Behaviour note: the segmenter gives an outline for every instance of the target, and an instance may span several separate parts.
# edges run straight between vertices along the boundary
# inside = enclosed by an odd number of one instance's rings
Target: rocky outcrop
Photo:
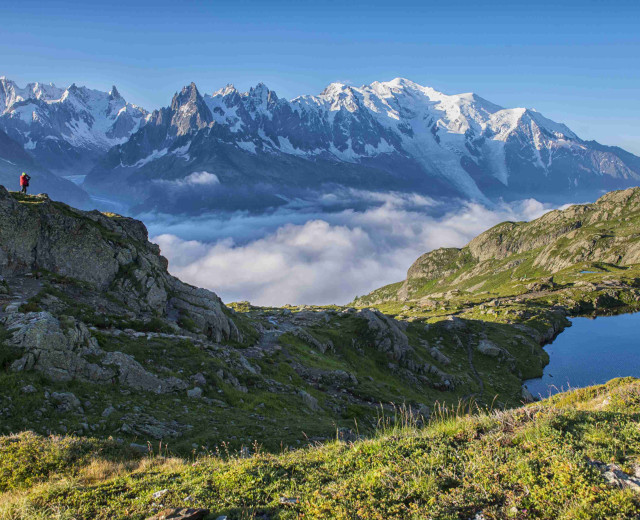
[[[304,405],[308,408],[313,411],[319,411],[320,407],[317,399],[304,390],[300,390],[299,395],[301,398]]]
[[[46,195],[30,198],[22,203],[0,186],[0,276],[12,276],[29,274],[35,270],[45,270],[60,276],[88,283],[98,291],[109,291],[135,313],[158,315],[177,321],[182,317],[188,317],[196,327],[214,341],[241,340],[241,335],[232,318],[232,311],[225,308],[218,296],[209,291],[187,285],[168,273],[168,262],[160,253],[159,247],[149,242],[147,230],[141,222],[130,218],[93,211],[81,211],[50,200]]]
[[[158,440],[171,437],[180,437],[185,429],[189,427],[181,424],[173,420],[166,422],[161,421],[147,414],[128,414],[122,417],[123,423],[120,429],[120,432],[138,435],[145,437],[150,437]]]
[[[317,339],[304,329],[300,328],[291,331],[292,334],[319,351],[324,354],[328,350],[334,350],[334,346],[330,339],[329,341],[323,343]]]
[[[117,380],[121,385],[138,390],[152,392],[160,394],[180,390],[184,390],[189,386],[186,382],[174,377],[163,379],[147,371],[130,355],[119,352],[108,352],[102,359],[100,363],[107,367],[112,367],[117,374]]]
[[[23,314],[16,311],[3,319],[3,324],[13,336],[6,343],[18,351],[21,357],[10,366],[13,371],[37,370],[53,381],[61,381],[82,380],[103,383],[112,381],[116,375],[114,371],[87,360],[88,357],[94,357],[103,352],[84,324],[73,320],[67,327],[63,327],[58,319],[47,312],[35,312]]]
[[[408,339],[399,322],[374,309],[361,309],[355,314],[366,321],[370,333],[372,334],[374,345],[377,349],[388,354],[394,359],[398,360],[403,358],[412,349],[409,344]]]
[[[16,372],[36,370],[52,381],[64,382],[73,380],[101,384],[117,383],[128,388],[161,394],[186,389],[189,384],[172,376],[164,379],[149,372],[130,355],[119,352],[106,352],[102,350],[86,325],[72,318],[68,318],[65,324],[48,312],[37,312],[27,313],[13,312],[4,317],[2,323],[12,335],[7,344],[16,351],[20,357],[10,365],[10,369]]]
[[[633,475],[629,474],[622,470],[622,468],[616,464],[608,464],[598,461],[589,461],[589,464],[601,472],[603,478],[607,483],[609,485],[621,489],[630,489],[636,492],[640,492],[640,467],[635,466]]]

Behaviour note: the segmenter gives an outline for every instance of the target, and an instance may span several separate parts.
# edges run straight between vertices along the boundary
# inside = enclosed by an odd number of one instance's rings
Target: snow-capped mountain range
[[[56,173],[72,175],[86,174],[94,165],[96,160],[113,146],[124,143],[138,129],[148,115],[146,111],[125,101],[114,86],[108,93],[73,85],[64,89],[51,84],[31,83],[22,89],[12,81],[0,76],[0,128],[21,145],[39,162]]]
[[[280,98],[262,83],[244,93],[230,85],[211,94],[202,95],[193,82],[176,94],[169,106],[150,113],[125,102],[114,87],[108,94],[73,85],[65,90],[33,83],[22,89],[4,78],[0,83],[0,128],[41,162],[51,163],[50,169],[70,175],[88,173],[83,187],[90,192],[115,197],[142,208],[172,211],[198,211],[209,208],[267,206],[310,190],[326,190],[338,185],[377,190],[415,191],[435,196],[449,196],[486,201],[498,198],[517,199],[533,196],[543,200],[566,200],[597,195],[599,191],[639,184],[640,158],[619,148],[583,140],[563,124],[557,123],[528,108],[503,108],[471,93],[451,96],[400,78],[356,88],[333,82],[318,96],[301,96],[290,101]]]

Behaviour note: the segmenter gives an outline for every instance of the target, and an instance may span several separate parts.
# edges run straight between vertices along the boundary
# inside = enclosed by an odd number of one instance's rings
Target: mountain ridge
[[[158,179],[179,179],[195,168],[217,174],[223,186],[233,187],[252,178],[281,192],[303,186],[322,190],[322,184],[335,182],[376,189],[394,187],[445,196],[467,198],[486,202],[500,197],[510,199],[531,196],[546,199],[638,184],[640,173],[635,156],[601,144],[583,141],[565,125],[551,121],[532,109],[505,109],[474,94],[446,95],[408,80],[397,79],[356,88],[335,82],[317,96],[299,96],[289,101],[280,98],[263,84],[242,93],[230,85],[211,94],[198,95],[198,121],[185,130],[184,121],[177,127],[155,130],[146,125],[127,143],[114,147],[102,162],[87,178],[88,189],[108,189],[112,177],[131,180],[135,191],[138,183],[153,183]],[[175,109],[180,103],[177,93],[171,105]],[[307,169],[310,173],[300,176],[295,169]],[[348,166],[351,173],[334,173]]]
[[[54,84],[30,83],[21,88],[14,82],[3,76],[0,80],[0,127],[14,140],[20,143],[38,162],[49,165],[49,169],[60,174],[73,175],[86,174],[100,155],[116,144],[124,141],[137,129],[147,116],[147,111],[125,101],[114,86],[109,92],[77,86],[74,82],[68,88],[58,88]]]
[[[629,187],[640,183],[640,158],[619,148],[581,139],[564,124],[556,123],[533,109],[501,107],[473,93],[448,95],[403,78],[356,87],[333,82],[319,94],[283,99],[262,83],[242,93],[230,84],[212,93],[201,94],[193,82],[176,93],[168,106],[150,112],[125,102],[116,88],[107,93],[73,85],[66,89],[35,83],[21,89],[7,78],[0,82],[0,127],[54,173],[87,175],[83,187],[95,196],[110,197],[143,211],[198,212],[205,210],[265,207],[341,186],[380,191],[399,190],[446,198],[471,199],[487,204],[500,199],[511,200],[530,197],[558,203],[570,198],[593,198],[605,191]],[[187,176],[202,170],[216,175],[221,183],[199,190],[175,189]],[[122,182],[130,188],[123,193]]]

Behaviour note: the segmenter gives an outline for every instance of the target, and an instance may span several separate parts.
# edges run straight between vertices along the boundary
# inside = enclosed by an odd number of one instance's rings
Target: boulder
[[[365,320],[369,330],[372,334],[375,348],[390,355],[393,359],[400,360],[412,349],[409,344],[408,339],[399,322],[374,309],[360,309],[356,315]]]
[[[527,403],[533,402],[535,401],[535,397],[533,395],[525,385],[523,385],[521,391],[521,396],[524,402]]]
[[[498,357],[503,353],[503,349],[502,349],[489,340],[483,339],[478,343],[477,348],[478,351],[483,354],[490,357]]]
[[[195,387],[187,391],[187,395],[189,398],[198,399],[202,397],[203,393],[202,389],[199,387]]]
[[[631,475],[623,471],[620,467],[615,464],[607,464],[597,461],[591,461],[590,464],[600,471],[604,480],[610,485],[622,489],[630,489],[636,492],[640,492],[640,472],[636,471],[636,475]]]
[[[427,342],[423,342],[428,349],[429,354],[433,359],[446,366],[451,364],[451,359],[441,352],[438,348],[434,347],[429,348]]]
[[[300,328],[294,330],[290,332],[297,337],[310,346],[314,348],[324,354],[327,350],[334,350],[334,345],[330,340],[325,343],[323,343],[317,339],[305,330]]]
[[[73,393],[69,392],[53,392],[51,395],[51,400],[56,406],[57,411],[63,413],[77,410],[81,410],[81,402]]]
[[[192,378],[193,381],[200,386],[206,386],[207,382],[207,381],[205,377],[202,373],[196,373]]]
[[[144,438],[150,438],[160,440],[172,437],[176,438],[181,436],[186,427],[173,420],[165,422],[159,420],[152,416],[145,414],[127,414],[122,418],[123,423],[120,429],[123,433],[138,435]]]
[[[302,398],[303,404],[313,411],[321,410],[317,399],[304,390],[300,390],[299,393],[300,397]]]
[[[130,355],[119,352],[108,352],[101,361],[102,364],[113,368],[117,379],[120,384],[134,389],[160,394],[183,390],[187,390],[188,386],[186,382],[174,377],[163,379],[149,372]]]

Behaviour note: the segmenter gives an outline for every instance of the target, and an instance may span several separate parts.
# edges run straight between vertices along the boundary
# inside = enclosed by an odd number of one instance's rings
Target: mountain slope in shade
[[[69,175],[86,174],[93,166],[98,158],[113,146],[125,142],[143,123],[147,114],[145,110],[126,102],[114,86],[109,93],[73,85],[63,90],[52,84],[29,83],[25,88],[18,87],[14,82],[2,76],[0,80],[0,127],[14,140],[21,144],[34,158],[54,172]]]
[[[46,193],[55,198],[71,205],[87,208],[89,204],[89,196],[80,188],[70,181],[57,176],[41,166],[28,154],[20,144],[13,140],[4,132],[0,130],[0,184],[11,190],[19,190],[19,176],[25,170],[32,178],[29,190],[32,193]]]
[[[114,147],[87,178],[87,189],[117,194],[122,180],[130,184],[132,201],[151,193],[148,205],[166,206],[172,186],[185,186],[185,181],[193,172],[206,171],[215,175],[220,182],[208,189],[184,197],[196,205],[216,205],[216,199],[240,189],[250,194],[247,184],[269,186],[273,193],[288,194],[333,183],[369,189],[417,191],[437,196],[457,196],[483,201],[500,198],[515,199],[532,196],[545,200],[563,200],[571,196],[594,196],[604,190],[638,184],[640,177],[640,158],[620,149],[582,140],[564,124],[557,123],[528,108],[505,109],[474,94],[447,95],[401,78],[388,82],[377,82],[358,88],[334,82],[317,96],[302,96],[287,102],[261,83],[244,94],[230,85],[210,95],[202,95],[193,83],[175,95],[170,106],[154,112],[145,125],[126,142]]]

